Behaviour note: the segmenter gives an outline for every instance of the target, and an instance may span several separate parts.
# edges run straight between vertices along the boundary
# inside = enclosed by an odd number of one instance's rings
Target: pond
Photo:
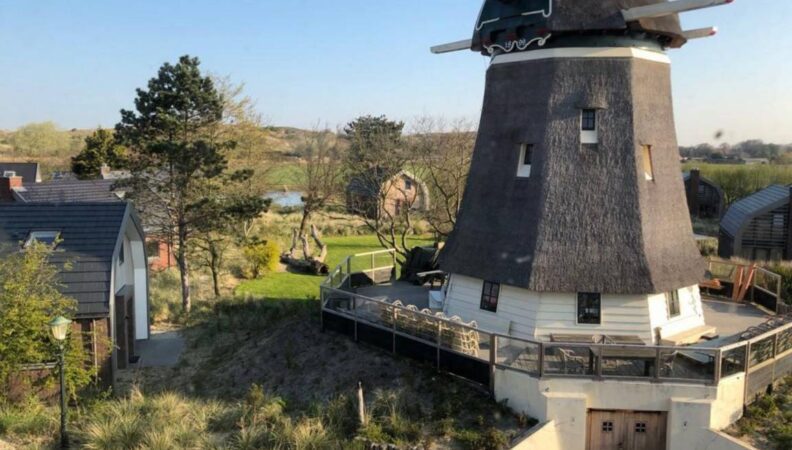
[[[271,199],[273,204],[282,207],[299,207],[303,205],[302,198],[304,192],[294,191],[273,191],[265,194],[264,197]]]

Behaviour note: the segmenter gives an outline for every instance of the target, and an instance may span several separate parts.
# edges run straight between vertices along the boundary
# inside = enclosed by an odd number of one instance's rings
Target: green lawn
[[[300,189],[305,183],[305,175],[303,170],[299,163],[283,163],[277,165],[266,173],[266,179],[268,184],[280,187],[285,185],[289,187],[289,189]]]
[[[297,299],[316,298],[319,294],[319,286],[325,277],[286,273],[271,273],[261,279],[246,281],[240,284],[235,291],[237,295],[250,295],[256,297],[282,299]],[[325,238],[328,248],[328,264],[332,270],[349,255],[365,253],[383,249],[375,235],[366,235],[364,236],[334,237]],[[429,245],[433,242],[430,237],[411,237],[410,244],[414,246]],[[387,257],[383,256],[374,261],[379,265],[385,265]],[[370,264],[368,257],[365,261],[360,261],[361,264]]]

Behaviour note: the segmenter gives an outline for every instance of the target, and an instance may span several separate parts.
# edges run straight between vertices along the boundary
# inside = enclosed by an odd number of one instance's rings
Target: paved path
[[[137,346],[137,353],[141,356],[137,367],[170,367],[174,366],[178,363],[185,346],[184,339],[178,331],[167,331],[165,332],[152,332],[150,339],[146,341],[139,342]]]

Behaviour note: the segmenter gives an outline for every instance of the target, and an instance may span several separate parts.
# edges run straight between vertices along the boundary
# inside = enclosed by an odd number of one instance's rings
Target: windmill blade
[[[472,46],[472,40],[468,39],[439,45],[431,47],[431,52],[435,54],[440,54],[453,52],[466,50],[470,50]]]
[[[700,9],[732,3],[735,0],[675,0],[677,1],[659,3],[622,10],[622,14],[626,22],[644,19],[660,17]]]
[[[715,35],[719,30],[715,27],[705,27],[707,28],[702,28],[683,31],[682,35],[685,39],[689,40],[710,37]]]

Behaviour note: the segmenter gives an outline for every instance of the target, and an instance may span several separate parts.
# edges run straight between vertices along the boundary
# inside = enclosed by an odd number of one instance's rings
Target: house
[[[722,216],[722,212],[724,208],[724,194],[722,188],[710,180],[701,176],[699,169],[694,169],[690,171],[683,173],[683,177],[688,208],[692,217],[707,219],[718,219]]]
[[[416,175],[404,170],[392,171],[373,169],[365,173],[353,176],[346,187],[346,197],[347,209],[350,213],[362,215],[375,220],[379,215],[397,216],[408,210],[426,211],[429,207],[430,195],[427,186]]]
[[[58,267],[63,294],[76,300],[78,306],[72,330],[82,332],[84,337],[92,341],[84,343],[91,351],[91,362],[99,368],[101,380],[107,385],[112,384],[117,369],[123,369],[136,360],[135,354],[136,342],[149,339],[149,291],[143,228],[131,202],[33,203],[0,203],[0,252],[17,252],[30,241],[54,242],[55,248],[50,261]],[[111,349],[105,348],[112,341]]]
[[[732,204],[721,221],[719,237],[719,256],[725,258],[738,257],[759,261],[792,259],[792,240],[790,234],[790,187],[779,185],[772,185]]]
[[[116,186],[118,180],[114,178],[95,180],[81,180],[69,178],[33,184],[23,184],[20,176],[0,176],[0,203],[11,201],[25,203],[64,203],[87,202],[124,202],[124,189]],[[154,233],[151,227],[146,227],[146,242],[149,267],[153,270],[163,270],[175,266],[175,258],[171,239],[158,237],[159,233]]]
[[[8,177],[14,175],[16,175],[22,178],[21,182],[24,184],[40,183],[42,180],[40,168],[39,164],[34,162],[21,163],[15,162],[0,162],[0,176]]]

